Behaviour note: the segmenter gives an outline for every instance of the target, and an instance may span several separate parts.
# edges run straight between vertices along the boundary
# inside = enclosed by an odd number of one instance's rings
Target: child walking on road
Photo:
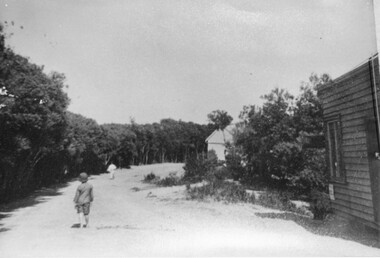
[[[89,226],[88,225],[89,221],[90,205],[94,198],[93,191],[93,186],[87,182],[88,180],[88,175],[84,172],[79,175],[79,180],[82,182],[77,188],[74,200],[75,204],[75,208],[77,209],[77,213],[79,214],[80,226],[81,228]]]

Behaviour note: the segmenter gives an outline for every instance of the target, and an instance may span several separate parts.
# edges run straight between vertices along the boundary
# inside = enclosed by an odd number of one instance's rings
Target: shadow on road
[[[51,187],[44,187],[35,191],[26,197],[11,201],[10,203],[0,204],[0,221],[5,218],[12,216],[12,212],[18,209],[34,206],[38,204],[47,201],[51,197],[57,196],[62,194],[60,190],[68,185],[70,181],[68,182],[62,183],[50,186]],[[11,229],[4,227],[4,224],[0,224],[0,233]]]
[[[72,225],[71,228],[80,228],[80,223],[76,223]]]
[[[300,215],[293,213],[287,212],[282,213],[254,213],[259,217],[264,218],[277,219],[281,219],[295,222],[310,232],[317,235],[334,237],[353,241],[369,246],[373,247],[380,248],[380,245],[378,239],[378,234],[375,230],[364,227],[357,223],[345,221],[335,216],[330,216],[323,220],[314,220],[311,218]]]

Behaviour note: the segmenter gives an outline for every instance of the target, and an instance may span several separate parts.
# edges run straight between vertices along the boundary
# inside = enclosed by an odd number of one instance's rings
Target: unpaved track
[[[243,204],[226,205],[222,203],[189,201],[185,199],[185,187],[157,188],[151,185],[142,183],[143,176],[151,172],[163,176],[174,171],[182,171],[182,164],[164,164],[138,167],[127,170],[117,170],[115,180],[110,180],[107,175],[92,176],[90,181],[94,186],[95,199],[91,212],[90,227],[85,229],[71,228],[72,225],[78,222],[72,201],[78,182],[71,183],[60,191],[60,195],[46,198],[43,202],[33,206],[16,210],[0,221],[8,231],[0,232],[0,257],[114,257],[137,256],[380,256],[380,250],[349,241],[312,234],[293,222],[279,219],[259,218],[255,213],[275,212],[255,205]]]

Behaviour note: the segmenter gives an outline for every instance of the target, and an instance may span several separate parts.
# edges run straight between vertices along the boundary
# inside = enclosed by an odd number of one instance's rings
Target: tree
[[[208,118],[209,122],[213,124],[215,129],[219,130],[223,130],[231,123],[233,119],[226,111],[220,110],[214,110],[216,111],[212,111],[209,115],[208,113]]]
[[[102,141],[102,151],[101,151],[104,162],[107,166],[112,161],[120,167],[129,167],[133,162],[134,157],[136,154],[136,148],[135,144],[136,136],[129,125],[123,124],[105,124],[100,126],[103,132]]]
[[[300,95],[296,98],[283,89],[276,88],[266,95],[262,97],[265,101],[262,107],[250,106],[245,106],[239,117],[244,128],[237,138],[237,146],[242,150],[244,159],[247,164],[247,168],[248,177],[252,178],[257,176],[267,182],[276,183],[278,187],[284,187],[292,185],[298,185],[301,181],[305,184],[313,185],[321,185],[324,171],[316,169],[325,167],[324,164],[319,164],[322,159],[316,157],[313,159],[317,164],[310,164],[310,153],[315,153],[315,155],[322,155],[323,151],[317,150],[308,150],[304,148],[303,141],[303,137],[322,134],[323,126],[322,122],[323,120],[321,104],[316,94],[316,89],[331,80],[329,76],[325,74],[319,76],[313,73],[310,77],[308,82],[303,82],[300,89],[301,91]],[[313,178],[318,179],[318,182],[313,182]],[[310,187],[303,186],[304,189],[310,189]]]
[[[323,74],[319,76],[313,72],[310,77],[308,82],[302,82],[300,89],[301,93],[296,100],[296,105],[294,113],[294,121],[298,132],[302,131],[308,133],[317,134],[321,134],[323,129],[323,112],[321,103],[316,94],[318,88],[325,84],[330,82],[332,80],[328,74]]]
[[[30,63],[28,59],[16,54],[12,50],[4,45],[5,36],[0,25],[0,86],[1,90],[0,99],[0,180],[2,184],[0,188],[0,195],[2,200],[6,200],[19,194],[53,182],[61,176],[63,164],[57,157],[64,149],[64,134],[67,124],[65,113],[69,100],[63,90],[65,78],[63,74],[53,72],[48,75],[44,73],[43,67]]]
[[[66,113],[68,125],[65,134],[65,145],[68,156],[69,170],[71,175],[76,175],[84,171],[91,174],[98,174],[105,171],[105,165],[102,158],[103,150],[104,137],[102,129],[95,120],[87,118],[81,115],[69,112]]]

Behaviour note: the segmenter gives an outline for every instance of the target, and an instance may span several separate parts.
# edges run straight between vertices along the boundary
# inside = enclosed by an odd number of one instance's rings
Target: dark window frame
[[[335,115],[329,117],[325,119],[326,127],[327,149],[328,171],[329,177],[331,182],[342,183],[346,183],[346,173],[344,164],[343,160],[342,141],[342,126],[341,119],[340,115]]]

